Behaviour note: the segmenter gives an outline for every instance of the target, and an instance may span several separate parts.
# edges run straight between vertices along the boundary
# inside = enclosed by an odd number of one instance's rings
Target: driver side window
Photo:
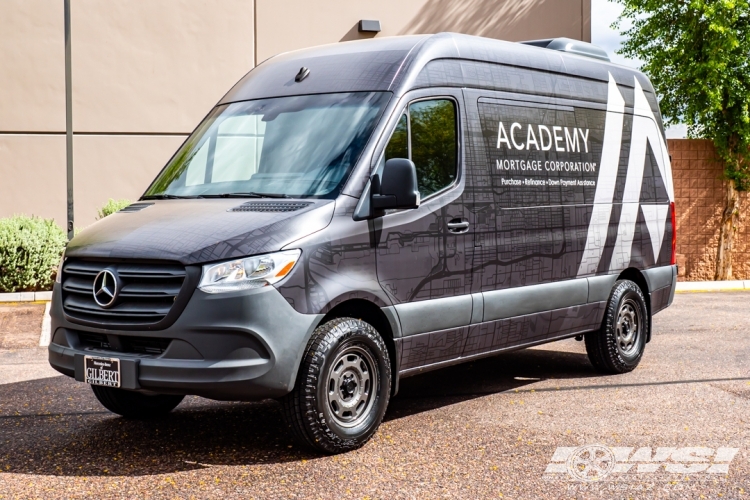
[[[457,174],[457,128],[455,103],[449,99],[434,99],[412,102],[400,119],[385,149],[384,159],[399,158],[407,158],[413,161],[416,168],[420,197],[423,199],[447,187],[455,181]]]

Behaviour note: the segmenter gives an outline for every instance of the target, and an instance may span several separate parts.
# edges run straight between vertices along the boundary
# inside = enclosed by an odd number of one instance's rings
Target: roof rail
[[[526,41],[519,42],[519,43],[578,55],[593,58],[610,62],[610,59],[606,51],[599,47],[590,43],[563,37],[558,38]]]

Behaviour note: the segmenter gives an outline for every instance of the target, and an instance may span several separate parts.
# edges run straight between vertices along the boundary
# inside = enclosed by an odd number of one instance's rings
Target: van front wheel
[[[326,453],[339,453],[358,448],[368,441],[380,425],[388,404],[390,395],[391,367],[386,345],[376,330],[366,322],[351,318],[338,318],[325,323],[314,331],[305,351],[293,391],[281,400],[285,419],[297,441],[304,445]]]
[[[589,359],[596,369],[602,373],[619,374],[631,371],[638,365],[643,355],[649,328],[651,323],[643,294],[637,284],[628,280],[620,280],[615,283],[605,310],[605,316],[600,330],[585,334],[585,344]]]

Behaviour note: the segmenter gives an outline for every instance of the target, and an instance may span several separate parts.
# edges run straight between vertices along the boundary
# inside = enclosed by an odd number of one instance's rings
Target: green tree
[[[623,20],[630,21],[631,27],[622,32],[626,39],[620,54],[643,61],[642,71],[648,75],[660,97],[661,108],[667,124],[686,123],[690,137],[711,139],[724,165],[725,188],[725,205],[722,213],[715,279],[723,280],[732,278],[732,249],[739,219],[738,191],[750,190],[750,63],[750,0],[615,0],[624,6],[624,11],[614,27],[620,29]]]

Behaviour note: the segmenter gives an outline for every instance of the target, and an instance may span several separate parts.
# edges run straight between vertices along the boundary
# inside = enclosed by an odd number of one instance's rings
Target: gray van
[[[291,432],[304,444],[330,454],[359,447],[375,433],[403,377],[507,351],[571,337],[583,338],[592,364],[603,373],[625,373],[637,367],[651,334],[651,316],[671,304],[676,282],[674,190],[658,101],[649,80],[637,71],[609,63],[605,52],[588,44],[565,39],[514,43],[446,33],[341,43],[282,54],[261,63],[232,88],[176,152],[139,201],[89,227],[68,244],[53,292],[50,363],[59,372],[89,384],[104,407],[128,418],[146,418],[168,413],[188,394],[222,401],[279,398]]]

